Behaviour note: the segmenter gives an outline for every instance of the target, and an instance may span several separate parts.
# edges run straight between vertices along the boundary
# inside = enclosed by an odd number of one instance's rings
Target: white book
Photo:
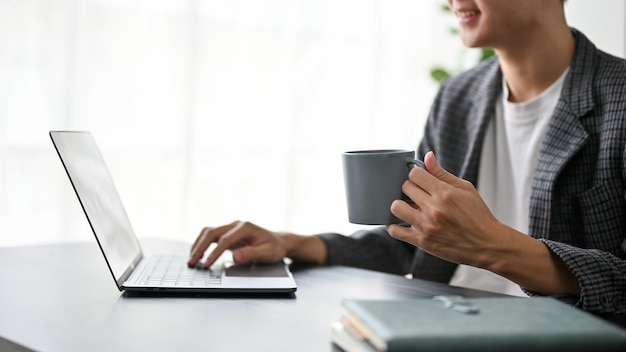
[[[349,352],[379,352],[374,347],[364,339],[359,337],[346,328],[342,322],[338,321],[331,323],[331,338],[332,342],[343,350]]]

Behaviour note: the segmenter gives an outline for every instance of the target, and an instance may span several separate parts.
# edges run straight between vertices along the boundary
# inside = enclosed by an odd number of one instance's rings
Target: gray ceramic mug
[[[415,159],[414,150],[366,150],[345,152],[342,156],[345,188],[349,219],[351,223],[371,225],[383,225],[402,222],[392,214],[390,210],[391,203],[398,199],[406,199],[402,192],[401,186],[408,178],[408,174],[411,168],[416,167],[424,168],[423,162]]]

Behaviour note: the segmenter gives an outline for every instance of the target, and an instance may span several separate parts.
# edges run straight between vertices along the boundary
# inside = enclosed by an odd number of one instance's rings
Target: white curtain
[[[348,233],[358,227],[347,223],[340,156],[344,150],[371,148],[416,148],[437,85],[428,75],[434,65],[455,66],[461,45],[448,28],[455,26],[453,17],[441,10],[444,0],[92,0],[0,0],[0,246],[93,239],[90,230],[46,132],[52,129],[91,130],[103,152],[137,236],[192,241],[203,225],[215,226],[235,220],[249,220],[274,230],[288,230],[305,234],[327,231]]]

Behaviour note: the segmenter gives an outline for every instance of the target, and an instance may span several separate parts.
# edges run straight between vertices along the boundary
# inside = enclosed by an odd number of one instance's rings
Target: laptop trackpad
[[[271,264],[257,264],[233,265],[225,269],[225,276],[236,277],[287,277],[289,276],[286,270],[285,264],[281,262],[277,263]]]

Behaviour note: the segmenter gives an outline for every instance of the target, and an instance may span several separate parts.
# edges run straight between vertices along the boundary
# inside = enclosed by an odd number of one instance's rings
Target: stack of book
[[[348,299],[343,302],[345,312],[339,320],[331,324],[331,341],[342,349],[349,352],[408,351],[606,351],[626,351],[626,330],[588,313],[548,297],[521,298],[513,297],[465,299],[456,296],[439,296],[432,299],[385,300],[364,300]]]

